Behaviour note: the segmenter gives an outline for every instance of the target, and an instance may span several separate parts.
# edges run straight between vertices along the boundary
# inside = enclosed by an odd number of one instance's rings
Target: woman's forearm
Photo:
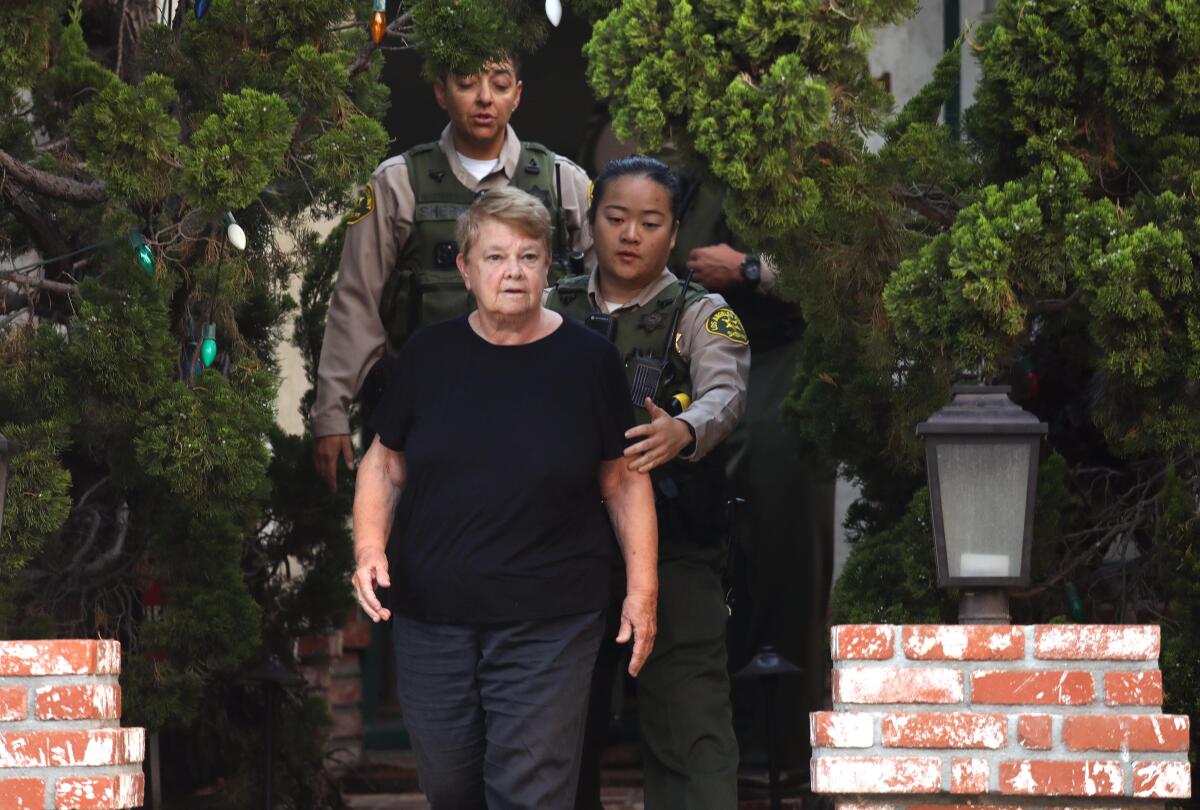
[[[404,455],[388,449],[376,438],[360,463],[357,475],[353,512],[354,551],[356,560],[369,551],[383,552],[386,548],[393,518],[404,483]]]
[[[657,592],[657,569],[658,547],[657,523],[651,482],[649,474],[630,472],[622,459],[605,463],[601,477],[606,506],[624,557],[629,591],[634,592]]]

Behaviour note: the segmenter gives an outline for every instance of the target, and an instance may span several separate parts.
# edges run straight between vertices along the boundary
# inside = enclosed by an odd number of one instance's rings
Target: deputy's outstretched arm
[[[653,492],[649,474],[631,471],[623,458],[602,462],[599,474],[600,488],[624,557],[627,579],[627,591],[622,607],[620,628],[616,641],[624,644],[632,634],[634,645],[629,666],[630,675],[636,676],[651,652],[656,634],[656,617],[658,593],[657,563],[658,553],[658,534]]]
[[[386,448],[377,436],[358,467],[353,513],[353,527],[356,568],[352,581],[356,598],[366,614],[375,622],[390,619],[390,611],[382,606],[375,593],[375,586],[390,588],[386,548],[393,518],[405,482],[406,468],[404,453]]]

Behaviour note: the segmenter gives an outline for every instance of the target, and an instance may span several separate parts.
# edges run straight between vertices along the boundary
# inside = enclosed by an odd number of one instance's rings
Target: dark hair
[[[681,193],[681,184],[678,178],[664,162],[642,154],[629,157],[611,160],[604,167],[594,181],[587,215],[589,223],[594,225],[597,207],[602,199],[608,184],[613,179],[625,176],[637,176],[644,177],[658,184],[669,192],[671,200],[671,211],[673,220],[678,221],[680,217]]]

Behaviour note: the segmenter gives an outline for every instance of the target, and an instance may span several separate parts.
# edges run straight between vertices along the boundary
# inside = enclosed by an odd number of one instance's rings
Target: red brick
[[[47,742],[45,733],[26,731],[0,733],[0,768],[29,767],[46,767],[48,763]]]
[[[947,713],[930,712],[926,713],[902,713],[885,715],[882,724],[882,742],[886,747],[973,749],[979,748],[998,749],[1007,745],[1007,717],[1001,714]]]
[[[971,679],[972,703],[1015,705],[1023,704],[1046,705],[1084,705],[1092,702],[1095,696],[1094,680],[1091,673],[1078,671],[1011,671],[985,671],[973,673]]]
[[[1053,746],[1053,718],[1049,715],[1019,715],[1017,726],[1018,740],[1024,748],[1035,750],[1050,750]]]
[[[362,700],[362,684],[360,679],[347,679],[333,682],[326,693],[327,699],[331,706],[358,706]]]
[[[41,732],[48,755],[48,764],[52,766],[93,766],[135,764],[143,761],[145,750],[145,734],[143,728],[112,728],[106,729]]]
[[[37,778],[0,779],[0,806],[9,810],[42,810],[45,806],[45,781]]]
[[[1019,760],[1000,763],[999,782],[1000,792],[1006,794],[1042,796],[1083,797],[1120,796],[1124,791],[1124,786],[1121,762],[1113,760],[1098,761]]]
[[[27,715],[28,694],[24,688],[0,688],[0,721],[16,721],[25,719]]]
[[[320,656],[334,658],[340,657],[344,652],[342,631],[337,631],[333,633],[305,636],[297,639],[295,643],[295,653],[297,658],[306,659]]]
[[[304,677],[306,684],[309,688],[326,690],[332,686],[333,682],[333,677],[329,667],[326,665],[317,666],[301,665],[298,670],[300,674]]]
[[[360,737],[363,732],[363,720],[361,712],[357,707],[353,708],[340,707],[334,709],[331,713],[331,721],[330,738]]]
[[[361,673],[361,663],[359,654],[351,652],[334,658],[329,661],[329,670],[335,678],[350,675],[357,675]]]
[[[141,773],[85,777],[71,777],[60,779],[56,786],[56,803],[59,808],[74,808],[78,810],[115,810],[119,808],[134,808],[142,806],[144,799],[144,778]]]
[[[810,716],[810,742],[815,747],[852,748],[870,748],[874,743],[874,718],[872,714],[849,712],[812,712]]]
[[[833,701],[856,704],[921,703],[941,704],[960,703],[963,699],[963,673],[950,669],[919,668],[913,669],[876,667],[872,668],[844,668],[834,670],[832,674]]]
[[[905,655],[910,659],[919,660],[1018,660],[1024,658],[1025,640],[1022,628],[1009,625],[918,625],[904,627],[903,646]]]
[[[76,640],[57,640],[53,641],[0,641],[0,676],[21,676],[119,674],[120,644],[112,641]]]
[[[1132,765],[1133,781],[1133,796],[1141,798],[1186,799],[1191,798],[1191,776],[1189,763],[1185,761],[1165,761],[1139,762],[1135,761]]]
[[[1063,718],[1062,737],[1068,749],[1079,751],[1093,750],[1102,751],[1187,751],[1189,742],[1189,717],[1182,715],[1117,715],[1095,716],[1077,715]]]
[[[43,687],[36,691],[36,715],[38,720],[86,720],[119,719],[121,715],[121,691],[118,685],[63,685]]]
[[[1105,704],[1111,706],[1129,705],[1146,706],[1161,706],[1163,699],[1163,690],[1162,673],[1158,669],[1139,672],[1106,672],[1104,678]]]
[[[365,649],[370,645],[372,623],[359,619],[351,619],[342,628],[344,649]]]
[[[842,625],[833,627],[833,652],[835,660],[889,660],[894,654],[894,642],[893,627],[886,625]]]
[[[1035,657],[1042,659],[1065,660],[1154,660],[1159,656],[1161,637],[1160,627],[1152,625],[1040,625],[1035,627]]]
[[[813,793],[862,794],[891,793],[911,794],[940,792],[941,788],[941,760],[936,757],[822,757],[813,759],[811,779]]]
[[[960,794],[987,794],[989,784],[990,768],[987,760],[972,758],[952,759],[951,764],[951,793]]]

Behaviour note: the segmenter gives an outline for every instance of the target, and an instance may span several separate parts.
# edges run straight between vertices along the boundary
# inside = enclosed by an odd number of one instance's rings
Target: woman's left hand
[[[624,450],[624,456],[630,460],[629,469],[635,472],[647,472],[670,461],[692,443],[692,435],[684,421],[673,417],[657,406],[649,397],[644,401],[651,418],[650,423],[633,427],[625,433],[626,439],[643,439]]]
[[[644,665],[652,650],[656,633],[657,591],[640,591],[630,590],[622,603],[620,628],[616,639],[617,643],[627,643],[632,636],[633,646],[628,671],[631,676],[636,677]]]

